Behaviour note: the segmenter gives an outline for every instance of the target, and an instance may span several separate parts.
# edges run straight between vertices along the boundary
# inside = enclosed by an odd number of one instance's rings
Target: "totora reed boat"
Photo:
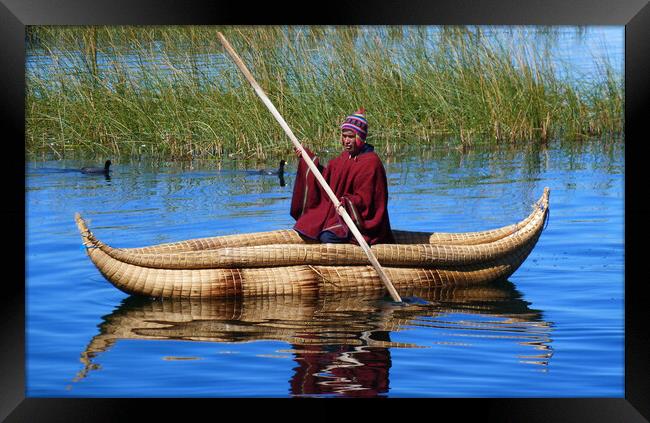
[[[195,239],[140,248],[114,248],[98,240],[77,212],[75,219],[88,255],[103,276],[119,289],[129,294],[160,298],[202,298],[248,296],[298,295],[342,292],[361,293],[381,291],[386,289],[361,247],[354,244],[324,244],[306,241],[293,229]],[[545,188],[532,213],[521,222],[493,230],[463,233],[434,233],[393,230],[395,244],[375,244],[371,249],[398,292],[415,288],[477,284],[506,279],[518,269],[535,246],[547,220],[549,205],[549,189]]]

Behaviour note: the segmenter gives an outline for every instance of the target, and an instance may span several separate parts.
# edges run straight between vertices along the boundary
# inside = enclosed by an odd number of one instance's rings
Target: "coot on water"
[[[111,164],[111,160],[107,160],[105,163],[104,168],[92,167],[85,167],[81,168],[81,172],[85,174],[107,174],[110,172],[109,168]]]
[[[259,172],[260,174],[271,175],[283,175],[284,171],[284,165],[286,164],[285,160],[281,160],[279,165],[279,169],[277,170],[260,170]]]

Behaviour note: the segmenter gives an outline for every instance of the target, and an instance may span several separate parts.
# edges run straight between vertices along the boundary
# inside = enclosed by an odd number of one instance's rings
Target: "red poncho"
[[[349,153],[344,151],[340,156],[331,160],[325,168],[320,165],[312,152],[306,150],[341,203],[345,206],[347,211],[368,244],[391,243],[393,239],[387,207],[388,198],[386,173],[381,161],[371,145],[366,144],[359,154],[351,157]],[[338,214],[329,198],[316,179],[304,160],[300,157],[291,206],[291,216],[297,220],[294,229],[308,238],[317,240],[322,231],[330,231],[340,238],[346,238],[350,231],[345,222]],[[351,235],[350,241],[356,243],[356,239]]]

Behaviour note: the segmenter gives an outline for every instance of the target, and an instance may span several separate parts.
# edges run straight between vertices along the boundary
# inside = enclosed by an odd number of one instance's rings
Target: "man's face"
[[[355,155],[359,152],[361,144],[356,142],[357,134],[352,130],[346,129],[342,131],[341,138],[341,143],[343,147],[344,151],[348,151],[351,155]]]

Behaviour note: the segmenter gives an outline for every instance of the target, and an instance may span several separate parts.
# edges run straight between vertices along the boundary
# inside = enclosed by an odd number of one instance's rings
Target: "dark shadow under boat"
[[[546,365],[552,354],[549,344],[551,325],[543,320],[541,311],[532,309],[510,282],[500,282],[480,286],[413,289],[403,294],[409,305],[392,303],[377,295],[280,296],[276,297],[239,297],[224,299],[171,299],[157,300],[133,296],[129,297],[98,326],[100,331],[81,354],[82,369],[74,380],[86,378],[92,370],[99,368],[98,358],[120,340],[174,340],[223,343],[234,343],[269,340],[289,343],[297,365],[289,382],[293,396],[325,395],[354,396],[381,396],[388,392],[392,348],[421,348],[426,346],[391,341],[391,333],[418,326],[489,333],[507,334],[514,343],[530,346],[532,354],[524,358],[533,364]],[[453,314],[489,316],[488,322],[482,321],[479,328],[466,319],[461,323],[447,317]]]

